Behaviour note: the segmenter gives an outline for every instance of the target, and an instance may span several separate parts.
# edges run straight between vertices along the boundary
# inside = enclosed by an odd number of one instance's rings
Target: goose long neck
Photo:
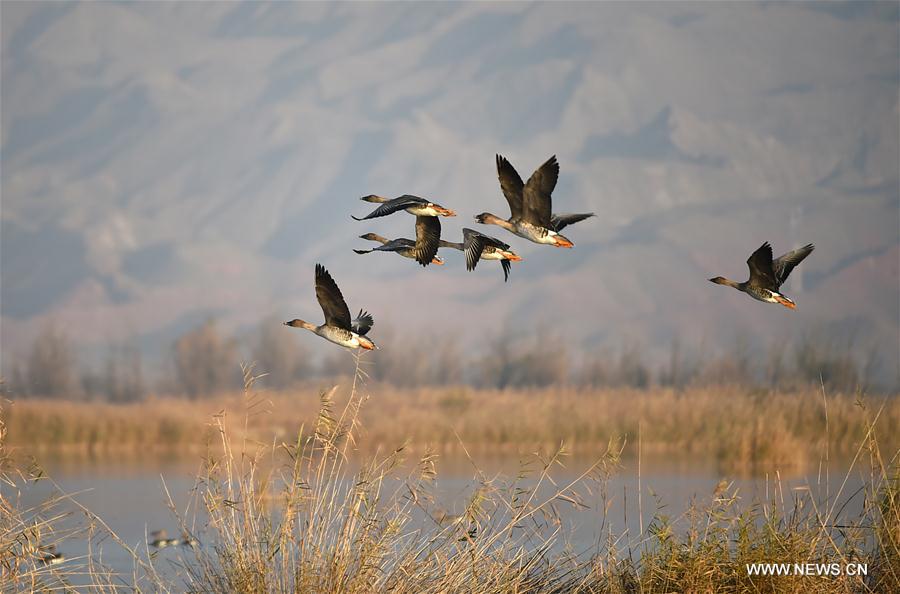
[[[317,326],[303,320],[299,319],[295,319],[285,323],[285,325],[297,328],[303,328],[314,332],[317,330]]]
[[[452,248],[460,251],[464,251],[464,243],[451,242],[443,240],[439,240],[439,247]]]
[[[491,224],[499,226],[507,230],[515,233],[516,228],[514,224],[508,221],[490,213],[485,213],[481,218],[480,222],[484,224]]]
[[[493,224],[497,225],[511,232],[515,232],[516,226],[512,223],[507,220],[497,217],[492,215],[489,221]]]
[[[726,278],[724,277],[719,276],[709,279],[713,283],[722,285],[729,286],[735,289],[746,292],[747,286],[748,283],[739,283]]]

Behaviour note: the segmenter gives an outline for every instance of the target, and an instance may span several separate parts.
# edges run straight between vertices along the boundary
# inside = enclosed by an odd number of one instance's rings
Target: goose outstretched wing
[[[426,266],[431,263],[437,253],[440,239],[441,227],[438,217],[430,216],[416,216],[416,231],[415,258],[422,266]]]
[[[326,269],[320,264],[316,264],[315,273],[315,282],[317,299],[323,311],[326,325],[333,326],[347,330],[351,330],[351,318],[349,309],[337,285]]]
[[[750,272],[749,284],[772,290],[777,290],[779,284],[776,280],[773,268],[773,264],[772,249],[769,243],[765,242],[762,246],[752,253],[747,262]]]
[[[353,322],[352,331],[363,337],[374,325],[374,319],[372,315],[365,311],[361,310]]]
[[[807,245],[787,253],[781,256],[773,261],[773,269],[776,280],[779,286],[785,282],[792,270],[814,250],[814,244],[807,244]]]
[[[523,196],[524,184],[521,178],[515,169],[507,159],[498,154],[496,154],[496,161],[498,176],[500,183],[501,189],[509,205],[512,219],[518,219],[522,218],[523,212]]]
[[[555,231],[559,232],[567,226],[581,221],[594,216],[594,213],[581,213],[579,214],[553,214],[551,217],[550,226],[549,228]]]
[[[551,218],[552,204],[551,195],[557,183],[559,172],[559,165],[555,156],[552,156],[534,172],[525,185],[523,193],[523,204],[524,210],[523,217],[526,222],[545,228],[551,228]]]
[[[510,261],[506,259],[500,260],[500,262],[504,275],[504,282],[507,282],[511,266]]]
[[[463,228],[464,244],[464,251],[467,270],[471,271],[475,268],[486,246],[491,246],[498,249],[507,250],[511,247],[507,244],[493,237],[484,234],[470,228]]]
[[[403,210],[411,206],[427,203],[427,200],[413,195],[405,195],[387,201],[382,203],[374,210],[364,217],[360,218],[350,215],[353,219],[359,221],[386,216],[398,211]]]
[[[354,249],[353,251],[359,254],[365,254],[376,251],[396,252],[414,247],[415,243],[411,240],[404,238],[400,238],[388,241],[374,248],[368,249]]]

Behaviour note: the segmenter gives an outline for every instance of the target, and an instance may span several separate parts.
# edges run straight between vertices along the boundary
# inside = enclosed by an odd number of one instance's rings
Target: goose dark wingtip
[[[501,260],[501,265],[504,275],[504,283],[508,282],[511,265],[509,260]]]

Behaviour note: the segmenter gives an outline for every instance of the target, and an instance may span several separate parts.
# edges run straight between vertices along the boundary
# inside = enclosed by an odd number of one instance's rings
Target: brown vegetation
[[[896,454],[883,456],[877,428],[897,426],[885,417],[886,408],[862,410],[862,435],[856,440],[853,467],[866,465],[862,516],[849,519],[841,514],[839,494],[823,502],[806,491],[787,495],[778,482],[773,497],[747,505],[726,482],[707,498],[698,499],[683,516],[671,519],[659,514],[645,532],[634,537],[606,529],[589,552],[577,556],[563,546],[568,538],[559,511],[566,506],[583,507],[586,492],[601,493],[598,521],[604,522],[607,484],[618,465],[619,448],[611,445],[572,482],[554,482],[553,474],[564,455],[561,449],[527,460],[514,480],[483,476],[458,517],[449,517],[433,502],[434,456],[429,451],[419,457],[412,471],[402,471],[403,448],[389,449],[351,465],[347,461],[359,442],[365,421],[362,411],[375,405],[358,389],[358,374],[343,404],[334,401],[334,391],[322,392],[308,429],[277,445],[255,442],[231,431],[253,424],[266,399],[253,392],[249,373],[246,391],[236,403],[239,419],[228,424],[220,414],[211,419],[219,446],[209,450],[195,493],[207,519],[200,535],[189,530],[188,518],[178,518],[184,532],[208,544],[184,549],[176,578],[158,574],[152,556],[127,546],[94,515],[82,509],[90,521],[90,531],[70,538],[110,538],[135,559],[132,573],[113,575],[91,555],[75,564],[42,565],[36,552],[59,520],[56,499],[41,509],[23,510],[3,499],[0,511],[0,589],[42,591],[66,588],[68,577],[78,575],[99,591],[114,591],[119,585],[132,591],[275,592],[358,593],[381,592],[559,593],[704,592],[892,592],[900,588],[900,497]],[[748,562],[867,564],[868,576],[749,576]],[[5,465],[3,477],[15,488],[27,487],[27,479],[11,477]],[[5,446],[0,424],[0,450]],[[836,420],[829,403],[829,421]]]
[[[689,457],[701,461],[716,461],[723,469],[748,471],[774,465],[784,470],[798,470],[821,459],[827,447],[832,457],[846,456],[865,434],[865,411],[857,404],[864,401],[870,409],[883,407],[882,422],[889,427],[900,427],[900,398],[847,395],[823,395],[821,388],[784,392],[744,389],[734,386],[651,390],[558,388],[499,390],[460,387],[402,389],[377,383],[365,388],[371,400],[360,416],[365,428],[358,437],[359,447],[367,453],[405,443],[414,451],[461,452],[461,445],[478,454],[519,455],[565,443],[571,452],[590,457],[605,449],[611,438],[625,438],[627,455],[633,455],[639,432],[644,454]],[[210,430],[208,419],[221,412],[232,433],[266,443],[289,439],[303,426],[310,427],[318,412],[318,386],[310,385],[297,390],[261,392],[261,406],[246,423],[233,415],[242,402],[240,394],[190,401],[177,398],[153,398],[126,405],[30,400],[17,401],[5,411],[10,444],[34,451],[78,451],[95,455],[171,451],[196,453],[205,447]],[[900,445],[900,434],[886,434],[887,446]],[[346,391],[337,391],[336,399],[346,398]]]
[[[753,389],[801,391],[813,386],[833,392],[889,393],[897,390],[896,378],[887,380],[876,348],[860,349],[851,335],[839,343],[821,332],[802,336],[789,343],[754,344],[739,334],[730,348],[712,350],[703,345],[686,345],[676,336],[669,345],[669,355],[653,363],[640,344],[626,341],[616,350],[583,348],[566,342],[550,328],[540,327],[525,333],[508,327],[484,338],[477,350],[467,349],[458,336],[443,334],[399,335],[382,323],[378,331],[379,351],[372,356],[366,370],[372,380],[403,388],[463,385],[484,389],[537,388],[553,386],[571,388],[672,388],[677,390],[733,384]],[[256,331],[238,338],[225,335],[211,318],[183,335],[163,355],[163,372],[146,378],[142,353],[134,342],[110,345],[105,361],[94,367],[78,361],[73,344],[62,329],[49,324],[35,341],[27,357],[9,358],[6,396],[123,402],[138,400],[150,391],[198,399],[241,389],[238,361],[243,357],[267,373],[261,382],[267,388],[287,389],[352,373],[352,355],[340,349],[310,351],[302,340],[273,317],[262,321]]]

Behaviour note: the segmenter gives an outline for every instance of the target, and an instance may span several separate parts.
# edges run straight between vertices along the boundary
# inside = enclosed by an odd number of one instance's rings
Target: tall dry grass
[[[0,401],[0,592],[75,592],[88,590],[101,593],[128,590],[162,591],[167,588],[151,565],[146,562],[137,551],[118,537],[98,515],[82,506],[69,494],[55,488],[49,497],[35,505],[23,505],[25,492],[41,481],[52,481],[32,459],[19,456],[8,445],[4,415],[5,401]],[[134,569],[131,576],[123,576],[103,563],[104,543],[110,543],[127,551],[133,561]],[[75,557],[65,557],[65,543],[75,540],[87,542],[87,554]]]
[[[358,436],[358,451],[369,453],[404,442],[414,452],[432,451],[445,455],[460,455],[462,442],[472,453],[516,456],[565,442],[572,453],[590,457],[603,452],[611,436],[623,436],[627,443],[624,456],[634,456],[639,427],[644,454],[717,462],[721,471],[802,470],[819,461],[826,450],[835,459],[848,457],[866,433],[866,415],[860,405],[883,406],[883,424],[900,428],[900,397],[866,397],[856,394],[824,395],[824,390],[811,388],[790,392],[749,390],[736,386],[674,390],[590,389],[480,390],[467,387],[400,389],[384,385],[372,385],[377,402],[359,413],[364,428]],[[25,400],[15,402],[6,413],[10,444],[35,452],[54,453],[77,452],[95,455],[138,455],[150,452],[201,453],[214,428],[205,420],[218,411],[240,407],[240,393],[199,401],[155,397],[139,403],[122,405]],[[287,392],[264,392],[265,410],[245,423],[226,417],[229,433],[268,443],[295,435],[300,426],[312,427],[317,416],[319,387],[311,385],[302,390]],[[900,447],[900,431],[885,436],[885,447]],[[347,393],[337,392],[336,404],[344,405]]]
[[[347,400],[338,405],[334,389],[321,394],[318,413],[308,432],[300,430],[296,441],[274,445],[231,435],[226,417],[218,416],[215,422],[222,453],[210,455],[198,491],[209,517],[207,538],[216,544],[198,552],[194,563],[185,566],[191,590],[217,592],[320,592],[324,593],[415,592],[544,592],[560,588],[578,562],[552,549],[560,530],[559,506],[580,506],[583,481],[609,479],[619,452],[614,447],[578,477],[565,484],[555,484],[550,476],[564,454],[561,448],[525,467],[509,484],[483,475],[460,515],[451,516],[434,502],[435,456],[429,452],[418,458],[412,471],[403,471],[403,447],[375,454],[360,466],[351,462],[351,452],[358,446],[363,406],[369,397],[357,387],[363,376],[358,369]],[[243,422],[247,427],[267,404],[252,392],[253,377],[248,374]],[[277,464],[279,450],[287,455],[287,463]]]
[[[418,455],[412,471],[403,461],[407,448],[379,448],[365,425],[367,410],[382,404],[359,385],[364,376],[358,371],[344,400],[335,389],[321,393],[311,423],[297,427],[291,439],[254,438],[255,425],[272,414],[267,396],[254,393],[252,372],[245,371],[246,389],[240,400],[211,419],[214,441],[207,445],[205,466],[194,492],[207,520],[193,532],[190,518],[178,518],[183,528],[205,544],[180,554],[181,572],[167,579],[156,570],[157,560],[145,550],[129,549],[136,569],[129,575],[112,575],[89,554],[71,574],[66,563],[37,576],[44,569],[29,563],[28,530],[52,535],[59,516],[18,509],[13,501],[5,498],[0,519],[3,589],[65,590],[78,576],[96,591],[287,592],[344,593],[397,592],[580,592],[603,593],[662,592],[900,592],[900,451],[883,449],[880,437],[897,432],[888,402],[858,406],[863,432],[850,450],[852,472],[865,472],[862,512],[852,516],[844,512],[845,484],[823,499],[808,491],[786,491],[778,480],[772,493],[760,501],[746,501],[726,482],[674,519],[661,514],[639,535],[614,532],[605,521],[611,475],[616,471],[621,448],[615,441],[574,480],[560,484],[554,472],[566,454],[559,448],[525,461],[516,477],[505,479],[482,474],[458,516],[450,516],[434,501],[435,453]],[[868,576],[749,576],[745,565],[752,562],[825,563],[867,563]],[[588,494],[599,494],[600,505],[595,511],[604,533],[589,551],[572,551],[563,507],[583,508]],[[833,399],[818,397],[825,444],[831,432],[846,433]],[[83,509],[93,531],[69,538],[92,538],[99,531],[110,534],[100,518]],[[375,452],[359,455],[361,447]]]

